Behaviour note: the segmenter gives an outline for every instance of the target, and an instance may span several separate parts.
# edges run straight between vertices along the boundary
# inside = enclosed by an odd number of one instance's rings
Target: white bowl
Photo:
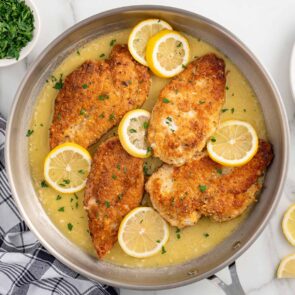
[[[0,67],[3,67],[11,65],[16,63],[20,61],[26,57],[33,49],[37,42],[40,32],[40,18],[36,7],[32,0],[25,0],[25,3],[30,7],[33,12],[34,18],[34,24],[35,28],[33,32],[33,38],[25,47],[21,49],[20,55],[18,61],[14,58],[8,59],[0,59]]]
[[[294,101],[295,99],[295,45],[294,43],[291,56],[290,69],[290,79],[291,89]]]

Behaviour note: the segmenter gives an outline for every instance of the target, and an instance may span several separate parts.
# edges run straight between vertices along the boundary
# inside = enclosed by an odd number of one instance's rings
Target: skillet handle
[[[230,283],[232,284],[225,284],[218,276],[214,275],[211,276],[207,278],[209,280],[213,282],[214,284],[222,289],[226,295],[246,295],[246,294],[243,289],[238,276],[236,267],[235,260],[233,263],[229,265],[229,269],[232,282]]]

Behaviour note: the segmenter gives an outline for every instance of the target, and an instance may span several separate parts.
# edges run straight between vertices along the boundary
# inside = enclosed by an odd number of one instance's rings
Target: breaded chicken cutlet
[[[273,152],[270,144],[261,140],[259,144],[259,148],[257,153],[251,161],[241,167],[231,168],[225,168],[210,159],[206,152],[180,167],[175,167],[165,164],[155,173],[151,176],[146,185],[146,189],[150,196],[154,208],[172,225],[181,228],[193,225],[198,222],[200,216],[206,216],[220,222],[232,219],[243,213],[249,205],[253,203],[262,187],[261,181],[258,180],[264,173],[266,169],[271,162],[273,157]]]
[[[100,145],[93,158],[91,169],[86,186],[84,200],[84,206],[88,214],[89,222],[89,228],[95,249],[99,258],[103,258],[113,246],[117,240],[117,235],[120,223],[126,214],[134,208],[139,206],[142,198],[144,187],[143,160],[131,156],[123,149],[118,138],[114,136]]]
[[[130,54],[126,45],[115,45],[108,60],[102,61],[86,61],[80,67],[75,70],[65,79],[63,87],[58,94],[55,103],[53,120],[50,129],[50,145],[51,149],[64,142],[74,142],[86,148],[95,143],[101,136],[118,123],[125,113],[140,106],[144,103],[148,96],[151,81],[147,67],[141,65],[134,60]]]
[[[195,155],[202,151],[209,137],[214,133],[219,122],[220,111],[225,101],[225,82],[226,82],[224,61],[213,54],[207,54],[195,60],[188,65],[186,69],[174,78],[163,88],[157,101],[153,109],[148,131],[148,139],[149,143],[153,149],[154,155],[166,163],[181,166]]]

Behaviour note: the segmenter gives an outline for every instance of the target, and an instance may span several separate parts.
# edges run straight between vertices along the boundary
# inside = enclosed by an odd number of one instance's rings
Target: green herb
[[[178,47],[178,48],[182,46],[182,42],[179,42],[176,47]]]
[[[140,222],[141,225],[143,223],[143,219],[141,219]]]
[[[70,223],[68,223],[67,226],[68,230],[71,231],[72,231],[73,227],[74,226]]]
[[[168,116],[166,119],[167,121],[172,122],[172,118]]]
[[[83,89],[87,89],[88,87],[88,85],[87,84],[83,84],[82,87]]]
[[[105,94],[102,94],[98,96],[98,99],[102,101],[108,99],[109,99],[109,95]]]
[[[176,233],[180,233],[181,230],[178,228],[176,228]]]
[[[151,174],[148,169],[148,167],[146,163],[145,163],[143,167],[143,171],[145,176],[150,176]]]
[[[183,64],[182,63],[182,68],[185,69],[187,68],[187,66]]]
[[[234,113],[235,109],[233,107],[231,110],[231,113]]]
[[[78,196],[75,192],[74,195],[76,199],[77,200],[78,200]]]
[[[59,195],[57,195],[56,200],[60,200],[62,197]]]
[[[117,179],[117,176],[115,174],[112,174],[112,179],[115,179],[113,180]]]
[[[147,148],[147,154],[152,152],[152,148],[153,147],[149,146]]]
[[[42,180],[41,183],[41,187],[44,188],[48,187],[48,185],[45,180]]]
[[[70,182],[70,180],[68,179],[64,179],[63,182],[65,184],[69,184]]]
[[[110,42],[110,45],[111,47],[114,46],[115,42],[116,44],[116,39],[112,39]]]
[[[109,201],[105,201],[105,205],[107,209],[108,208],[110,207],[110,202]]]
[[[76,51],[77,55],[80,55],[80,51],[78,50]]]
[[[216,142],[216,139],[213,135],[210,140],[212,141],[210,142]]]
[[[180,239],[181,237],[179,233],[176,235],[177,239]]]
[[[221,168],[217,168],[216,171],[217,173],[221,175],[222,173],[222,169]]]
[[[171,101],[169,99],[165,98],[162,99],[163,103],[169,103]]]
[[[63,79],[62,78],[63,74],[61,74],[59,80],[55,83],[56,84],[52,87],[57,90],[61,90],[63,88],[64,82],[63,84]]]
[[[127,172],[127,167],[124,167],[123,170],[126,175]]]
[[[120,164],[117,164],[116,167],[119,171],[121,168]]]
[[[104,53],[100,54],[99,58],[100,57],[101,58],[105,57],[105,54]]]
[[[227,90],[229,90],[229,87],[227,86],[224,88]]]
[[[129,132],[132,133],[136,133],[137,131],[135,129],[131,128],[130,130],[129,128]]]
[[[111,115],[110,113],[109,120],[111,121],[115,119],[115,116],[113,112]]]
[[[162,249],[161,254],[165,254],[167,252],[164,246],[162,246]]]
[[[199,185],[199,189],[202,193],[206,191],[207,189],[206,185]]]
[[[149,124],[149,123],[145,121],[143,124],[143,128],[146,129],[148,128]]]
[[[77,173],[84,174],[85,174],[85,171],[82,169],[81,169],[77,171],[79,172]]]
[[[42,122],[40,125],[40,127],[43,127],[44,126]]]
[[[61,207],[57,210],[60,212],[64,212],[64,207]]]
[[[0,59],[9,58],[9,59],[14,58],[18,61],[20,54],[21,50],[31,41],[33,37],[34,25],[34,18],[32,10],[26,5],[25,1],[13,0],[1,0],[0,3]]]
[[[222,112],[223,113],[228,111],[227,107],[226,109],[223,109],[221,110]]]
[[[57,119],[60,121],[61,119],[61,113],[58,113]]]
[[[157,243],[160,243],[160,240],[156,240]]]
[[[104,113],[101,113],[99,116],[99,118],[104,118],[105,117]]]
[[[208,236],[209,238],[209,233],[205,232],[207,233],[203,233],[203,236],[207,238]]]
[[[29,130],[31,129],[27,130],[26,137],[29,137],[33,134],[34,130]]]
[[[123,194],[121,192],[118,196],[118,200],[122,200],[123,196]]]
[[[246,109],[243,109],[244,112],[246,112]]]
[[[205,102],[205,100],[201,100],[200,99],[199,104],[204,104]]]
[[[80,115],[85,115],[86,113],[86,111],[83,107],[80,111]]]

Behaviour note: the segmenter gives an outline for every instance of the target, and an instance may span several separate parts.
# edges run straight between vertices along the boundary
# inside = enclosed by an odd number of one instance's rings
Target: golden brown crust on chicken
[[[124,216],[131,210],[139,205],[142,199],[144,184],[143,163],[142,159],[132,157],[123,149],[118,138],[114,137],[101,144],[94,156],[86,187],[84,201],[84,205],[89,217],[89,229],[98,257],[101,258],[111,249],[117,240],[117,233],[121,222]]]
[[[220,112],[225,100],[225,65],[223,60],[219,58],[214,54],[208,54],[190,63],[187,68],[168,83],[163,89],[153,110],[148,131],[148,140],[154,152],[154,155],[169,164],[180,166],[192,158],[196,153],[201,152],[205,145],[207,140],[215,131],[219,121]]]
[[[219,222],[228,220],[234,218],[243,213],[248,206],[255,201],[256,196],[262,186],[259,180],[272,160],[273,156],[272,148],[270,144],[261,140],[259,146],[258,152],[250,162],[241,167],[231,168],[223,167],[212,161],[206,153],[203,154],[180,167],[174,167],[165,164],[155,173],[151,176],[146,185],[146,189],[149,194],[153,205],[158,212],[172,225],[180,228],[195,224],[202,215],[210,217]]]
[[[58,94],[55,103],[55,107],[53,119],[50,131],[50,147],[52,148],[61,143],[69,141],[77,143],[85,147],[87,147],[94,143],[106,132],[112,127],[116,125],[127,111],[141,106],[147,98],[150,86],[150,75],[147,68],[136,62],[129,53],[127,46],[123,45],[115,45],[108,60],[104,61],[86,61],[66,78],[63,87]]]

